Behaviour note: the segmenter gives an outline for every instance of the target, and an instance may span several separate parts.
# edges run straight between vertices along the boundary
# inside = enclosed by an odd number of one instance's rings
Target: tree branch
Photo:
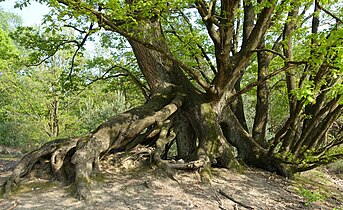
[[[214,74],[217,74],[217,71],[211,60],[207,54],[205,50],[201,45],[197,43],[197,46],[201,51],[203,57],[207,62],[211,69]],[[193,29],[189,21],[189,20],[185,14],[182,11],[180,12],[182,16],[187,23],[190,27],[189,27],[191,32],[193,32]],[[175,34],[176,36],[176,33]]]
[[[249,37],[246,42],[242,47],[238,54],[234,57],[239,60],[243,57],[246,57],[246,54],[250,52],[249,51],[253,50],[257,47],[260,42],[260,41],[269,27],[270,22],[272,13],[273,13],[275,6],[276,5],[272,5],[272,6],[263,9],[261,13],[260,13],[256,23]]]
[[[268,75],[262,80],[251,83],[242,89],[238,92],[236,93],[229,99],[229,103],[231,103],[237,99],[239,95],[243,94],[249,91],[253,88],[263,83],[273,77],[285,71],[289,70],[289,69],[294,67],[294,65],[288,65],[290,66],[285,66],[282,68]],[[299,65],[302,64],[301,62]]]
[[[202,53],[203,56],[209,65],[213,73],[216,75],[217,73],[216,67],[214,66],[211,60],[207,54],[204,48],[199,44],[196,45],[200,48],[200,49]]]
[[[263,48],[265,49],[259,49],[251,50],[251,52],[269,52],[274,54],[280,57],[284,60],[286,60],[286,57],[284,56],[280,53],[274,50],[270,49]]]
[[[215,8],[216,0],[212,0],[210,4],[211,5],[209,9],[206,8],[206,4],[203,0],[199,0],[197,1],[196,2],[196,6],[198,11],[202,18],[204,23],[205,23],[207,30],[211,38],[215,45],[219,45],[220,41],[220,38],[218,33],[216,29],[215,30],[215,26],[220,26],[215,18]]]
[[[183,40],[177,33],[174,27],[171,24],[172,31],[166,31],[171,33],[173,34],[178,38],[181,43],[185,43],[186,46],[188,46],[188,48],[190,52],[191,53],[193,58],[195,59],[198,65],[198,68],[200,73],[207,83],[209,83],[209,79],[207,78],[205,74],[202,70],[200,63],[200,62],[197,55],[196,54],[192,52],[192,46],[189,46],[187,42],[186,44]],[[198,44],[197,45],[201,50],[205,50],[200,46],[202,45]],[[206,56],[206,52],[202,51],[203,55],[204,55],[209,59],[207,55]],[[210,61],[209,61],[211,66],[212,68],[212,65]],[[207,60],[206,57],[205,59]],[[214,69],[214,66],[213,67]],[[215,72],[215,69],[214,70]]]
[[[63,26],[66,27],[71,28],[79,32],[80,33],[85,34],[83,33],[87,33],[88,32],[83,30],[76,28],[78,27],[71,25],[67,24]]]
[[[53,56],[58,52],[59,48],[66,44],[73,43],[77,44],[76,45],[80,44],[75,40],[68,40],[64,41],[62,40],[63,42],[57,45],[51,54],[47,56],[37,63],[33,64],[25,64],[25,66],[30,67],[38,66],[40,65],[49,59]]]
[[[214,94],[214,90],[212,87],[212,85],[203,80],[201,74],[198,73],[196,69],[190,67],[174,57],[172,54],[150,43],[144,41],[138,38],[133,34],[122,30],[111,21],[107,16],[96,10],[88,8],[84,8],[87,10],[97,17],[98,19],[102,20],[102,22],[108,26],[107,30],[112,30],[110,31],[116,32],[120,34],[129,40],[131,40],[141,44],[146,47],[152,50],[154,50],[164,55],[169,59],[176,64],[194,78],[197,83],[207,92],[210,92]]]
[[[115,78],[123,76],[128,76],[128,74],[120,73],[119,73],[112,75],[106,76],[107,73],[104,74],[100,77],[98,77],[94,79],[90,79],[88,78],[91,82],[86,85],[89,86],[98,81],[102,80],[106,80],[111,78]]]
[[[138,87],[141,91],[146,100],[149,100],[149,96],[146,91],[146,90],[150,91],[149,88],[148,88],[141,83],[137,77],[136,79],[136,76],[132,74],[129,70],[121,66],[117,66],[120,68],[125,71],[128,75]]]
[[[316,2],[317,4],[318,9],[322,10],[323,11],[328,14],[328,15],[332,17],[342,24],[343,24],[343,20],[338,17],[329,11],[322,7],[319,3],[320,2]]]
[[[336,139],[331,141],[329,144],[324,147],[319,149],[318,152],[315,152],[315,155],[319,156],[323,156],[326,152],[327,151],[330,149],[332,149],[332,148],[343,144],[343,139],[342,137],[337,141]]]
[[[92,80],[93,79],[89,79],[92,81],[88,84],[87,84],[88,86],[91,85],[97,81],[102,80],[110,79],[111,78],[115,78],[123,76],[129,76],[138,87],[141,91],[146,100],[149,100],[149,95],[148,95],[146,90],[150,91],[149,90],[149,89],[142,84],[139,80],[139,79],[134,76],[129,70],[121,66],[117,65],[113,65],[105,71],[105,72],[102,76]],[[106,77],[105,77],[110,71],[114,69],[115,68],[119,68],[125,72],[126,73],[118,73],[114,75],[110,75]]]
[[[72,78],[71,78],[74,67],[75,60],[76,56],[80,50],[84,45],[88,38],[93,32],[94,31],[93,27],[94,25],[92,22],[89,27],[88,31],[84,37],[81,42],[78,46],[77,50],[74,52],[71,63],[71,66],[68,77],[70,80],[70,82],[72,82]]]
[[[316,161],[308,162],[308,164],[312,164],[307,166],[297,168],[296,171],[298,172],[307,171],[315,168],[321,165],[326,164],[333,162],[332,160],[337,160],[343,158],[343,154],[334,154],[336,155],[332,155],[321,158],[320,159]]]

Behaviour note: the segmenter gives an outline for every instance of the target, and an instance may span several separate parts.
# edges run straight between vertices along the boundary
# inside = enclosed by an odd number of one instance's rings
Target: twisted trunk
[[[151,98],[146,104],[130,110],[110,119],[102,124],[92,132],[84,136],[65,139],[58,139],[45,144],[39,149],[31,152],[22,158],[5,185],[5,191],[8,195],[22,178],[37,171],[45,171],[46,176],[57,179],[64,182],[74,184],[79,199],[90,200],[91,196],[89,189],[90,177],[99,170],[99,162],[102,157],[110,153],[131,149],[140,143],[155,145],[154,159],[157,164],[169,171],[169,168],[186,169],[200,169],[203,181],[208,181],[211,176],[210,167],[213,162],[227,167],[238,166],[233,154],[232,148],[225,139],[218,120],[220,113],[216,113],[214,99],[208,95],[199,91],[182,72],[179,66],[160,52],[148,48],[142,44],[129,39],[131,45],[137,59],[139,66],[151,89]],[[152,43],[159,48],[169,51],[164,41],[159,24],[153,21],[143,26],[144,30],[149,30],[153,36],[146,37],[146,42]],[[177,140],[179,157],[188,161],[183,164],[172,164],[161,158],[165,146],[175,139]]]
[[[92,20],[97,19],[99,24],[106,30],[118,33],[127,39],[131,46],[141,71],[150,87],[151,95],[145,104],[118,115],[105,122],[92,132],[80,137],[55,140],[24,156],[5,185],[5,192],[10,193],[13,187],[20,183],[20,179],[36,171],[46,171],[45,175],[74,185],[80,199],[90,200],[91,196],[88,186],[91,180],[91,176],[99,170],[99,160],[108,154],[131,149],[140,144],[153,146],[152,160],[172,177],[172,169],[198,169],[204,182],[208,182],[211,177],[211,165],[214,164],[229,168],[236,168],[240,166],[234,154],[235,148],[238,153],[238,158],[249,164],[290,177],[297,171],[315,166],[321,161],[325,161],[325,157],[305,166],[299,166],[295,163],[287,162],[289,153],[298,157],[304,156],[303,146],[317,147],[331,125],[342,113],[342,105],[321,103],[319,107],[328,107],[328,110],[313,111],[313,119],[303,123],[302,111],[304,107],[304,101],[298,101],[293,92],[296,87],[294,70],[286,72],[287,87],[289,92],[290,115],[286,123],[276,134],[272,145],[267,144],[265,135],[268,113],[268,92],[266,79],[292,67],[287,61],[282,69],[266,75],[271,58],[260,48],[258,56],[259,71],[256,113],[252,135],[248,132],[240,94],[240,82],[253,53],[264,43],[263,38],[271,24],[275,6],[273,3],[255,15],[252,3],[244,2],[244,32],[241,49],[231,49],[232,38],[237,40],[234,23],[240,7],[240,1],[221,1],[220,12],[216,12],[217,6],[213,0],[210,7],[199,1],[195,3],[213,43],[216,66],[211,65],[214,75],[212,81],[204,79],[203,69],[195,69],[172,56],[157,16],[140,17],[133,7],[133,18],[138,15],[136,22],[130,29],[120,27],[99,8],[88,7],[75,1],[58,0],[58,2],[75,10],[82,8],[92,15]],[[291,35],[295,25],[292,20],[285,25],[283,36],[285,45],[284,54],[287,60],[292,58]],[[168,150],[174,141],[177,145],[177,158],[186,161],[185,163],[168,161]],[[288,14],[291,20],[296,17],[299,9],[295,8]],[[133,4],[137,1],[124,1],[128,4]],[[212,62],[205,52],[206,61]],[[308,126],[301,130],[301,124]],[[321,148],[324,152],[328,147]],[[308,128],[314,128],[314,132]]]

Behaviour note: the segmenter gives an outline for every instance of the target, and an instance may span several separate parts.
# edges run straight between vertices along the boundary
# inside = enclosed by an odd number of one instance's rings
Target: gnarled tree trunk
[[[151,89],[151,96],[145,104],[118,115],[105,122],[92,132],[84,136],[66,139],[60,139],[47,143],[40,148],[24,156],[5,185],[7,194],[24,177],[40,166],[40,170],[45,170],[59,180],[74,184],[80,198],[88,200],[91,196],[88,187],[91,175],[99,170],[99,162],[102,157],[110,153],[131,149],[139,144],[154,145],[153,160],[167,171],[171,168],[178,169],[199,169],[203,181],[208,182],[211,177],[211,165],[214,164],[229,168],[239,168],[238,158],[249,164],[290,177],[298,171],[315,166],[322,161],[320,152],[342,142],[341,140],[333,141],[331,145],[320,147],[320,142],[324,137],[330,126],[342,113],[342,106],[336,98],[327,101],[320,111],[313,113],[313,118],[305,122],[302,113],[306,101],[297,99],[293,94],[296,84],[294,74],[286,74],[289,89],[290,115],[285,123],[270,142],[265,139],[268,110],[268,90],[265,81],[274,75],[298,66],[288,60],[285,61],[285,66],[271,74],[267,73],[271,57],[265,53],[272,52],[285,59],[291,59],[291,41],[284,49],[284,55],[264,48],[264,37],[267,31],[271,27],[273,18],[278,18],[288,0],[280,3],[270,2],[257,10],[260,14],[254,14],[253,5],[245,1],[243,5],[245,22],[242,43],[239,51],[232,44],[234,40],[237,46],[237,36],[240,32],[239,27],[235,28],[241,1],[221,1],[219,7],[214,0],[207,4],[204,0],[194,2],[214,47],[215,65],[209,65],[214,73],[212,81],[208,81],[201,70],[186,64],[174,57],[162,29],[158,14],[139,17],[138,12],[141,8],[132,1],[124,1],[134,6],[127,14],[136,19],[132,27],[119,27],[131,18],[121,21],[102,13],[103,8],[110,14],[112,9],[86,3],[80,5],[78,1],[59,0],[57,1],[72,10],[90,15],[92,20],[97,20],[99,25],[108,31],[118,33],[127,39],[131,46],[140,69]],[[243,91],[238,86],[254,52],[259,52],[258,99],[255,122],[252,134],[248,131],[241,101],[233,104]],[[289,153],[297,158],[304,156],[303,154],[314,146],[318,148],[318,160],[304,166],[298,166],[297,162],[287,162]],[[177,143],[178,158],[183,159],[186,163],[172,163],[162,157],[166,157],[171,142]],[[292,33],[293,22],[287,20],[283,36],[285,42]],[[290,20],[297,16],[298,11],[295,7],[289,14]],[[238,149],[238,157],[234,156],[234,148]],[[210,58],[205,56],[207,62],[211,62]],[[278,5],[278,11],[274,11]]]
[[[220,114],[215,111],[216,103],[213,96],[201,92],[190,82],[177,63],[169,59],[162,53],[147,47],[129,38],[130,43],[137,59],[139,66],[151,89],[152,95],[147,103],[139,107],[130,110],[110,119],[102,124],[94,131],[84,136],[67,139],[58,139],[48,143],[24,156],[5,185],[5,192],[10,193],[13,187],[20,182],[21,178],[29,174],[42,163],[48,163],[38,170],[46,170],[53,177],[65,182],[74,184],[80,199],[89,200],[91,195],[88,188],[91,175],[98,170],[100,158],[112,151],[120,151],[132,148],[141,143],[143,139],[151,145],[156,144],[154,159],[159,164],[169,168],[184,169],[195,169],[200,168],[203,180],[208,181],[211,175],[210,169],[211,163],[217,163],[227,167],[238,166],[232,152],[232,148],[225,139],[218,119]],[[177,139],[178,148],[178,157],[186,160],[186,164],[171,164],[160,158],[164,146],[172,139]],[[152,21],[140,27],[151,31],[151,35],[145,41],[151,43],[158,48],[169,51],[163,39],[159,23]]]

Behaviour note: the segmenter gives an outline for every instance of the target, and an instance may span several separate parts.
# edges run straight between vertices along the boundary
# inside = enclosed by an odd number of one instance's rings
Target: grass
[[[337,187],[334,181],[333,176],[335,177],[337,172],[340,170],[343,165],[343,161],[338,162],[333,165],[322,167],[305,172],[296,175],[293,186],[294,188],[294,192],[304,197],[306,206],[310,206],[311,203],[320,202],[324,202],[329,199],[333,199],[339,201],[336,203],[343,202],[343,195]],[[339,210],[343,210],[343,206],[337,206],[332,209]]]
[[[44,190],[43,191],[59,186],[58,183],[50,181],[34,180],[36,181],[30,181],[23,183],[22,183],[15,188],[13,188],[10,194],[10,196],[17,195],[21,195],[19,194],[25,193]],[[2,191],[0,195],[0,198],[4,198],[4,192]]]
[[[325,200],[327,198],[319,192],[310,190],[308,189],[306,189],[302,187],[303,188],[299,189],[298,193],[305,198],[306,198],[307,201],[305,203],[306,206],[309,206],[312,202],[316,202],[321,200]]]

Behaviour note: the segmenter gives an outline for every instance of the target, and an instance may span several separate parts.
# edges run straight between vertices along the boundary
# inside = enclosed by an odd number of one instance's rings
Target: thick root
[[[127,146],[131,148],[135,147],[141,141],[134,141],[138,136],[146,136],[157,135],[162,124],[182,106],[184,96],[180,95],[171,95],[173,98],[162,95],[156,95],[153,99],[143,106],[130,110],[117,116],[102,124],[93,132],[88,135],[82,137],[67,139],[59,139],[47,143],[40,148],[24,156],[16,167],[4,186],[5,195],[10,195],[14,188],[19,185],[20,179],[25,177],[33,172],[35,168],[48,172],[50,178],[55,178],[68,184],[73,183],[75,188],[76,197],[82,200],[91,200],[91,194],[89,190],[90,178],[93,173],[100,170],[99,165],[100,158],[112,151],[120,151],[125,150]]]
[[[211,167],[211,162],[210,158],[207,153],[203,148],[199,148],[198,153],[199,159],[201,160],[202,164],[202,165],[199,170],[201,179],[202,182],[207,184],[211,183],[212,178]]]
[[[80,138],[73,138],[66,142],[66,143],[59,146],[51,155],[50,161],[51,167],[52,172],[56,178],[58,180],[65,183],[69,183],[70,181],[74,179],[75,175],[74,169],[70,159],[71,158],[71,154],[74,153],[76,145]]]
[[[161,157],[163,153],[165,146],[166,145],[170,142],[174,140],[176,136],[175,132],[171,130],[171,124],[170,120],[166,120],[163,124],[161,130],[159,137],[159,138],[156,142],[156,148],[153,155],[153,159],[157,166],[158,166],[173,180],[177,181],[175,177],[174,178],[174,173],[167,163],[167,162],[162,160]]]
[[[39,170],[39,169],[44,168],[45,162],[50,160],[51,154],[55,154],[55,160],[53,165],[56,164],[54,169],[61,168],[57,166],[65,159],[65,155],[57,155],[58,151],[66,151],[62,153],[68,154],[66,153],[75,146],[78,139],[77,138],[73,139],[58,139],[48,143],[44,145],[40,148],[25,155],[20,161],[13,171],[12,175],[7,180],[4,185],[4,195],[9,196],[14,189],[19,186],[21,178],[28,175],[32,172],[35,167]],[[55,173],[59,173],[59,170],[55,170]],[[51,171],[46,172],[51,174]]]

